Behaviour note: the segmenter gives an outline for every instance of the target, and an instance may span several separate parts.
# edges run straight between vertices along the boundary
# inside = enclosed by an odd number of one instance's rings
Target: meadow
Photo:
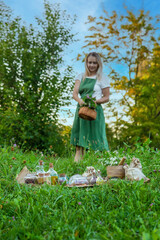
[[[4,147],[0,147],[0,239],[14,240],[25,239],[42,240],[46,239],[69,240],[79,239],[92,240],[106,240],[110,239],[117,240],[133,239],[152,240],[156,240],[160,239],[160,192],[159,184],[160,180],[160,151],[149,147],[149,142],[142,144],[137,143],[133,149],[126,145],[116,151],[103,153],[90,151],[86,152],[84,159],[78,164],[73,162],[73,151],[70,156],[61,158],[53,154],[47,154],[36,151],[23,151],[16,146]],[[97,169],[101,170],[102,176],[106,176],[106,166],[112,164],[117,164],[124,155],[128,164],[134,156],[140,159],[143,169],[143,173],[152,180],[148,184],[142,181],[112,180],[105,184],[88,188],[69,188],[64,185],[51,186],[46,184],[40,186],[26,185],[19,185],[16,180],[16,176],[25,165],[30,171],[34,171],[40,159],[44,161],[45,170],[47,170],[51,161],[58,173],[66,173],[68,178],[77,173],[82,174],[85,170],[87,166],[93,166]]]

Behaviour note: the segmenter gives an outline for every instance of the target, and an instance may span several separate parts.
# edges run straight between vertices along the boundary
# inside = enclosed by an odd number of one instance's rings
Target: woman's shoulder
[[[81,81],[84,75],[84,73],[82,73],[78,74],[75,78],[75,82],[77,80]]]

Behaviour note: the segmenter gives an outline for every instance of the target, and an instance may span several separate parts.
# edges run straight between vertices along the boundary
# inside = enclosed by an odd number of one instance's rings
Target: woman
[[[110,86],[109,82],[106,78],[102,72],[102,62],[100,56],[96,52],[92,52],[88,54],[85,60],[85,73],[79,74],[76,79],[74,88],[73,93],[73,99],[77,101],[78,103],[76,111],[73,125],[71,135],[71,144],[76,145],[76,153],[74,161],[77,162],[82,158],[84,153],[84,149],[89,147],[94,150],[109,150],[106,135],[105,126],[105,122],[103,110],[101,104],[105,103],[109,101],[109,90]],[[79,118],[78,114],[80,106],[84,104],[83,97],[88,94],[92,94],[92,97],[95,97],[97,106],[96,108],[97,114],[96,120],[90,121]],[[79,96],[80,93],[81,99]]]

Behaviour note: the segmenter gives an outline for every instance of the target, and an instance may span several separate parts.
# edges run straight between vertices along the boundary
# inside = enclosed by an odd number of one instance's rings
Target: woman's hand
[[[85,103],[81,98],[78,102],[81,107],[84,103],[85,105]]]

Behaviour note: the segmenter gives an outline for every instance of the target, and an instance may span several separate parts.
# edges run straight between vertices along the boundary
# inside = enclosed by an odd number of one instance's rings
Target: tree
[[[31,25],[28,27],[23,24],[20,18],[13,18],[12,13],[2,1],[1,4],[1,19],[0,32],[2,37],[0,43],[0,53],[1,57],[0,68],[0,112],[1,116],[0,125],[1,144],[5,141],[9,143],[10,139],[14,137],[17,142],[28,148],[37,147],[41,149],[47,148],[52,144],[59,152],[62,145],[62,138],[60,135],[60,129],[58,125],[58,111],[63,104],[68,104],[70,100],[68,94],[71,90],[72,86],[71,81],[72,79],[71,68],[66,66],[65,74],[60,72],[63,65],[63,53],[65,49],[73,40],[73,34],[70,33],[72,23],[66,14],[60,10],[60,6],[57,4],[53,6],[44,1],[44,19],[36,18],[38,25],[37,30]],[[70,26],[66,24],[70,22]]]
[[[160,148],[160,134],[159,136],[160,128],[160,98],[159,100],[160,92],[160,83],[159,79],[160,73],[160,45],[156,43],[154,46],[151,57],[148,61],[143,63],[143,68],[141,69],[141,73],[139,77],[139,80],[136,86],[137,86],[137,106],[134,106],[132,111],[133,117],[137,123],[137,126],[138,136],[140,136],[145,140],[149,137],[152,141],[152,146]],[[131,129],[132,127],[132,133],[135,129],[131,125],[127,126]]]
[[[121,107],[122,111],[116,119],[115,123],[116,134],[118,131],[120,142],[125,141],[134,142],[137,136],[144,137],[142,136],[149,137],[150,132],[149,129],[143,133],[143,126],[144,120],[141,116],[137,116],[137,111],[140,111],[141,107],[140,101],[142,100],[141,89],[144,89],[144,83],[149,95],[152,95],[152,89],[147,85],[147,80],[142,81],[140,74],[144,63],[145,63],[147,67],[152,57],[152,49],[154,44],[158,44],[157,30],[156,25],[160,21],[159,17],[153,19],[149,14],[149,12],[145,12],[141,9],[137,15],[127,9],[126,16],[120,16],[114,11],[111,16],[104,9],[104,15],[98,18],[90,16],[89,15],[87,24],[92,26],[88,29],[93,33],[86,37],[86,43],[85,48],[89,48],[90,52],[93,49],[99,52],[105,61],[111,68],[110,75],[112,79],[112,85],[116,92],[120,92],[122,94],[122,98],[118,99],[118,103]],[[150,117],[149,112],[151,111],[146,111],[147,118],[146,121],[149,121]],[[114,108],[112,109],[113,115],[118,116]],[[116,129],[117,125],[118,129]]]

